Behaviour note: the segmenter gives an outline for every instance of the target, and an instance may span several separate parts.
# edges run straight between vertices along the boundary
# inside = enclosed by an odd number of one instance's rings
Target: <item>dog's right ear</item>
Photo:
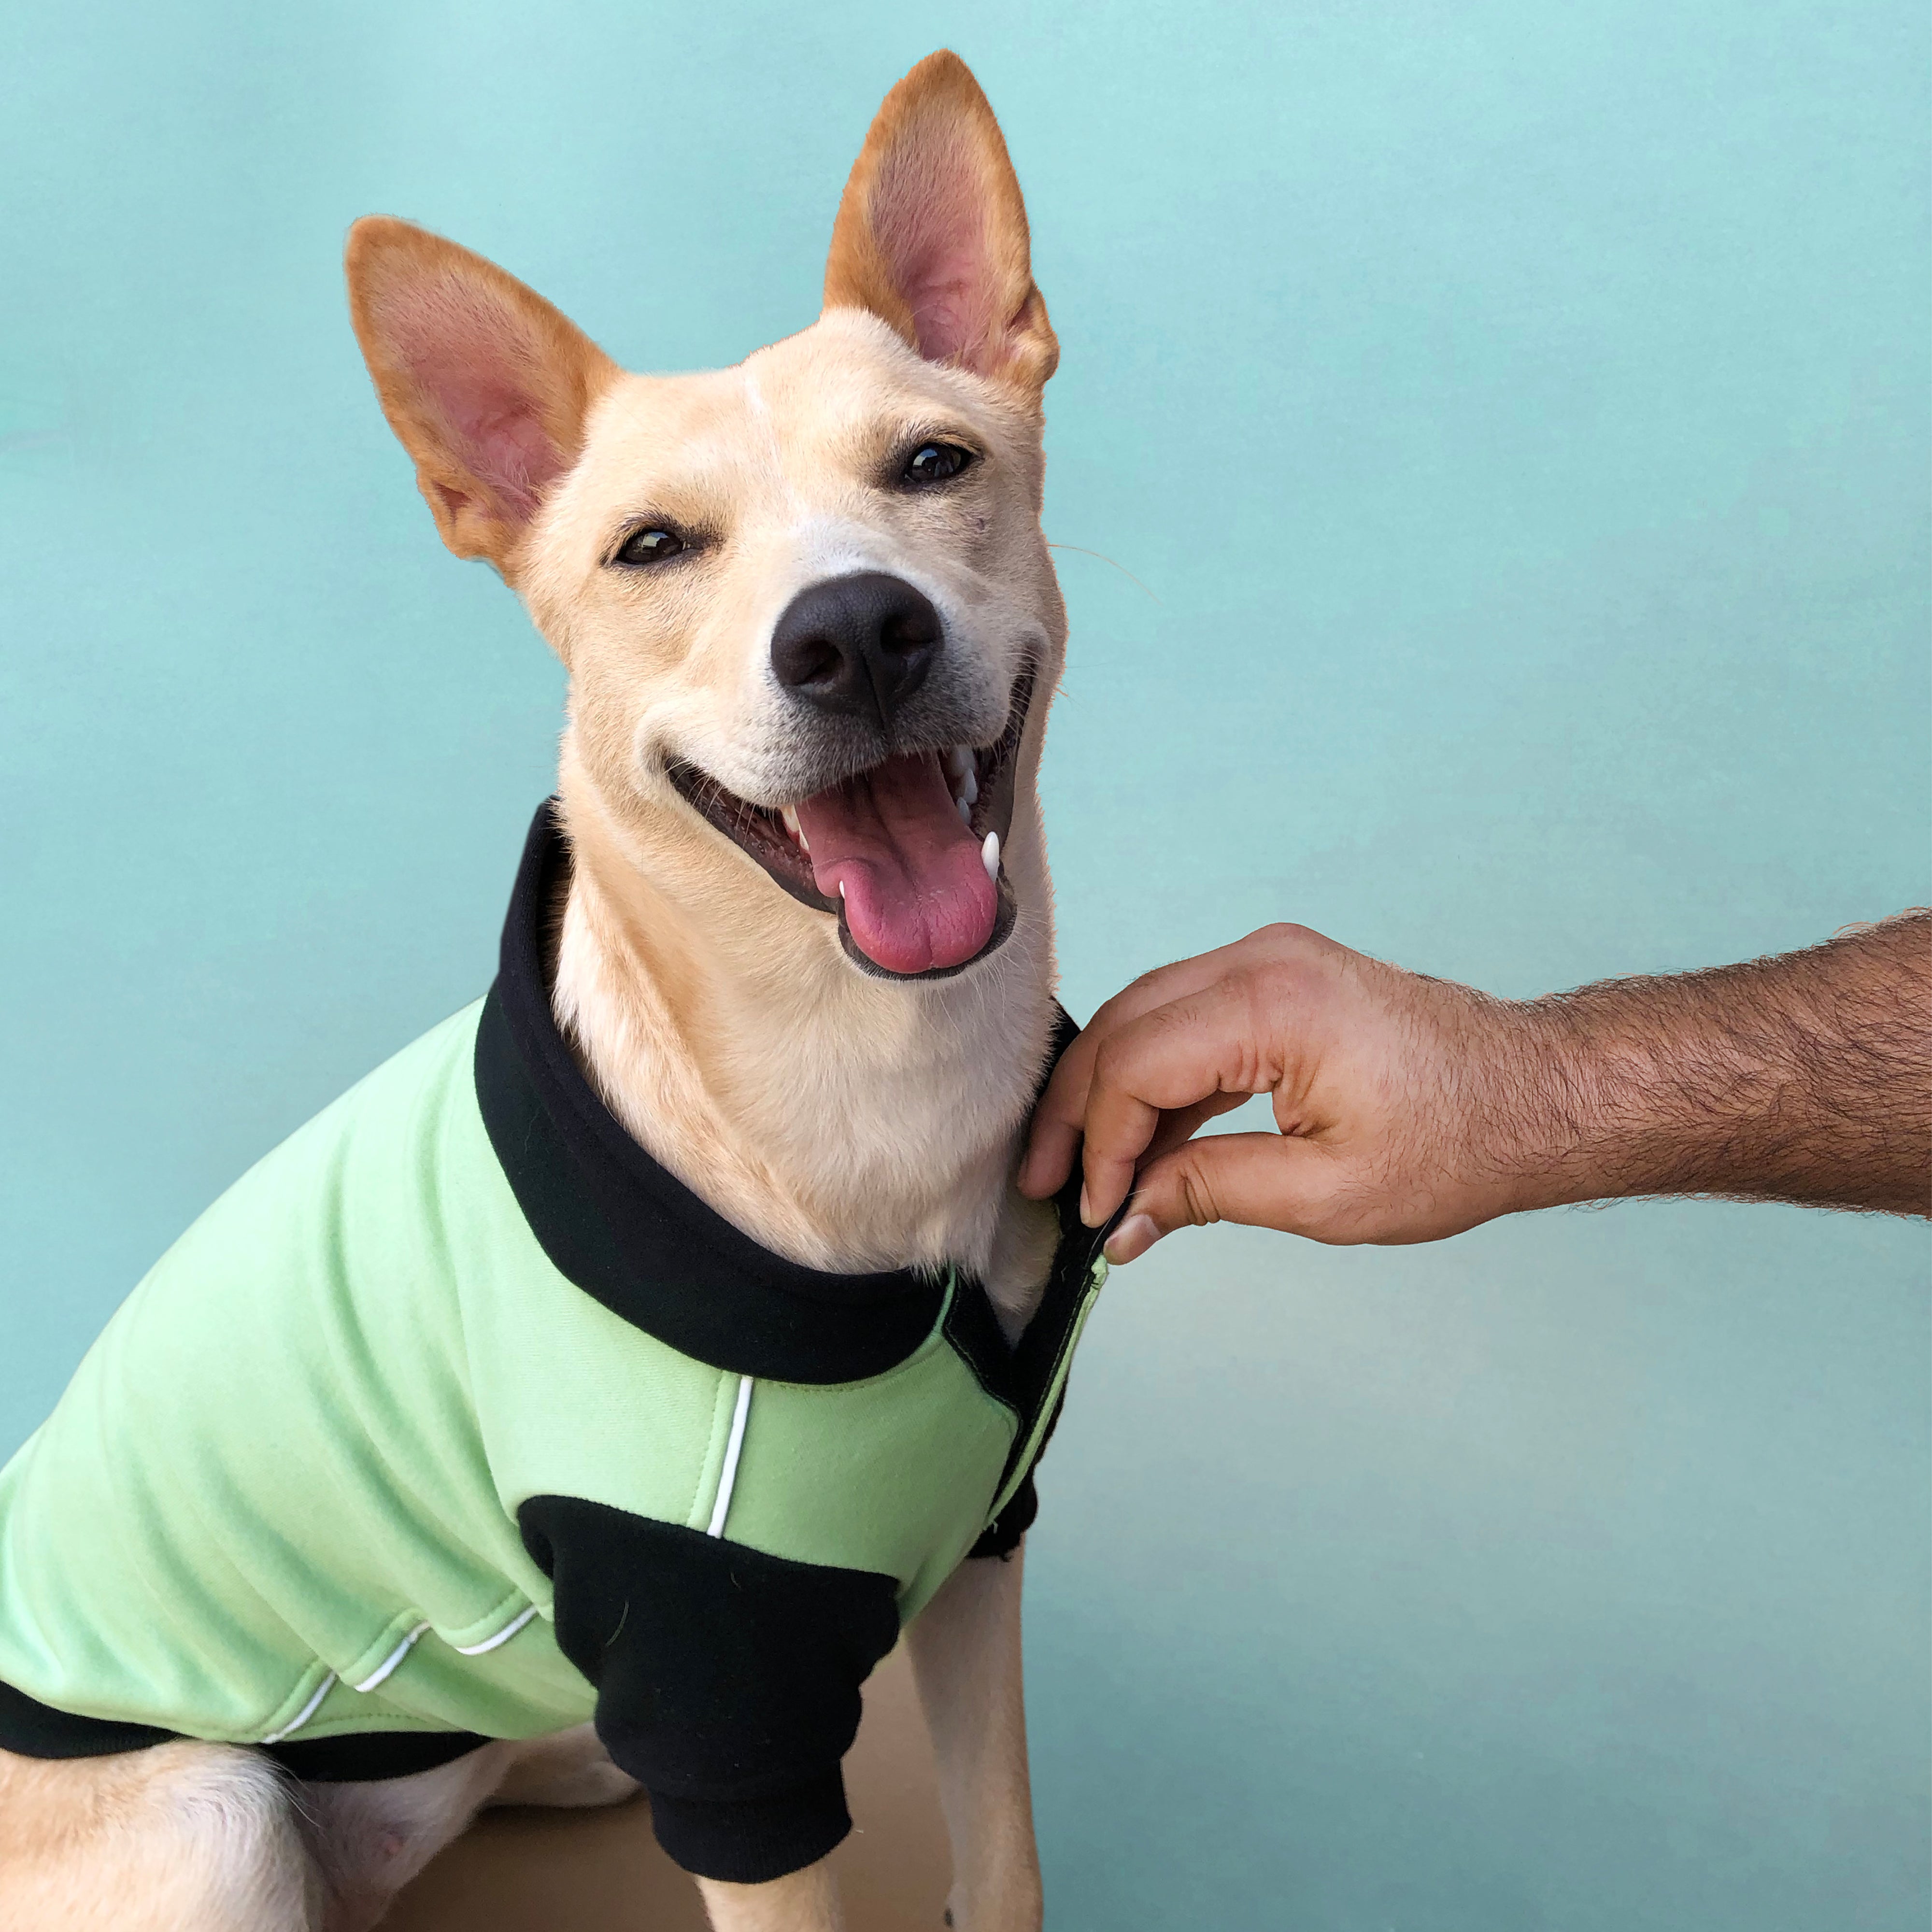
[[[424,230],[390,217],[368,217],[355,224],[348,238],[346,265],[352,323],[388,422],[416,463],[418,484],[447,547],[460,557],[484,557],[512,580],[520,549],[544,490],[576,460],[590,406],[620,371],[594,344],[550,304],[490,262]]]
[[[1031,277],[1028,224],[1018,184],[993,111],[970,70],[956,54],[942,50],[920,62],[892,88],[881,106],[848,182],[836,219],[825,279],[824,306],[863,308],[885,321],[926,359],[964,368],[1036,404],[1059,354],[1043,300]]]

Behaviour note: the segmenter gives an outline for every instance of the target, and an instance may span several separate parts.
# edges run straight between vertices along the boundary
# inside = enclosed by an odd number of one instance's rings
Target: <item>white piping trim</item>
[[[368,1693],[382,1684],[398,1667],[422,1634],[430,1628],[427,1621],[420,1622],[406,1634],[396,1648],[371,1676],[353,1687],[359,1693]]]
[[[728,1514],[742,1445],[753,1384],[753,1378],[743,1375],[740,1380],[734,1414],[715,1505],[706,1534],[714,1538],[722,1537]]]
[[[495,1634],[477,1644],[468,1646],[454,1646],[460,1655],[473,1656],[488,1653],[507,1642],[524,1628],[537,1615],[537,1605],[532,1604],[509,1623]]]
[[[315,1712],[330,1690],[338,1681],[336,1673],[332,1671],[326,1675],[314,1693],[298,1714],[286,1725],[260,1741],[266,1745],[281,1742],[303,1726]]]

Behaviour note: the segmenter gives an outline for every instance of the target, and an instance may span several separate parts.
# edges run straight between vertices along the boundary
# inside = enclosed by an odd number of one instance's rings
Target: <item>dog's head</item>
[[[1031,787],[1045,710],[1061,664],[1065,620],[1040,528],[1042,392],[1058,350],[1031,271],[1024,208],[996,121],[964,64],[946,52],[924,61],[886,99],[838,209],[818,323],[722,372],[659,378],[625,374],[548,303],[483,259],[405,222],[371,217],[352,232],[347,267],[355,326],[382,403],[450,549],[490,560],[520,593],[571,674],[572,756],[685,901],[719,898],[830,945],[872,974],[922,977],[956,974],[994,950],[1014,923],[1015,887],[1000,860],[1021,800],[1023,836],[1034,838]]]

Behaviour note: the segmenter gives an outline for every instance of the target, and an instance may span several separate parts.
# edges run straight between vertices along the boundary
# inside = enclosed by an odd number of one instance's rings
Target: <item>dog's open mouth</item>
[[[1030,670],[1021,677],[1006,729],[994,745],[904,752],[780,809],[762,808],[732,793],[693,764],[674,763],[668,774],[682,796],[713,826],[756,860],[780,886],[808,905],[838,917],[842,942],[856,964],[878,975],[910,978],[950,976],[996,949],[1012,930],[1016,911],[1000,858],[1013,815],[1013,767],[1034,689]]]

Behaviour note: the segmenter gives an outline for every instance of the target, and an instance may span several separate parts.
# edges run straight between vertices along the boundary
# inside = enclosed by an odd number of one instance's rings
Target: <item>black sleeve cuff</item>
[[[968,1559],[994,1558],[1004,1560],[1016,1549],[1038,1514],[1038,1500],[1032,1473],[1030,1470],[1011,1499],[968,1552]]]
[[[818,1862],[845,1838],[850,1828],[841,1773],[835,1769],[805,1784],[770,1796],[721,1801],[676,1797],[653,1791],[650,1794],[654,1832],[662,1849],[680,1866],[693,1875],[737,1883],[758,1884],[788,1875]]]
[[[614,1761],[651,1793],[657,1836],[670,1857],[696,1875],[741,1883],[760,1883],[814,1863],[849,1831],[839,1768],[860,1724],[862,1682],[900,1634],[896,1581],[892,1576],[781,1558],[685,1526],[645,1519],[586,1499],[542,1495],[525,1500],[518,1512],[526,1548],[554,1580],[557,1646],[596,1688],[596,1730]]]

